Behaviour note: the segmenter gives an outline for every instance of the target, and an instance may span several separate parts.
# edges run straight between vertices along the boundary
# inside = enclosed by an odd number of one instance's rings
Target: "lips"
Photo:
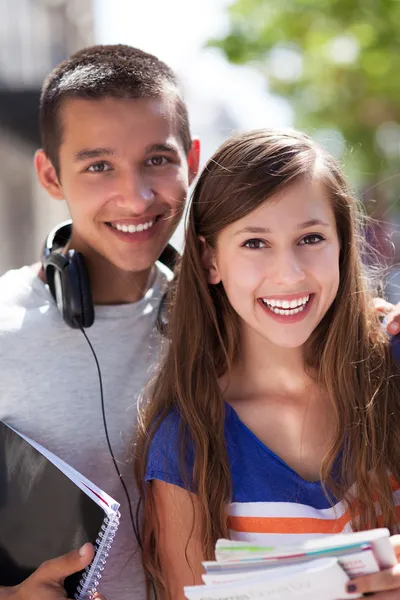
[[[154,219],[150,219],[146,221],[139,223],[128,223],[124,222],[108,223],[112,228],[125,233],[134,233],[144,231],[151,228],[156,223],[156,218]]]
[[[144,215],[140,217],[129,217],[131,218],[123,217],[110,219],[104,222],[107,224],[115,228],[124,226],[133,226],[137,227],[139,225],[143,225],[146,223],[155,222],[162,218],[163,214],[154,214]]]
[[[308,314],[315,295],[314,293],[308,293],[301,295],[288,297],[260,298],[257,300],[263,309],[270,317],[279,322],[287,324],[299,322]]]
[[[159,230],[159,224],[162,218],[162,215],[151,215],[146,217],[126,219],[121,219],[104,222],[104,224],[113,235],[122,242],[127,243],[141,243],[151,239],[156,235]]]

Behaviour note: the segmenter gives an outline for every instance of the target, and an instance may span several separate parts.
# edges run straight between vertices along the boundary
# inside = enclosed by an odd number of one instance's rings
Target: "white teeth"
[[[262,301],[270,310],[276,314],[285,315],[293,315],[303,311],[309,300],[311,296],[307,296],[291,300],[283,300],[267,299],[263,298]]]
[[[113,228],[126,233],[133,233],[142,231],[147,229],[153,226],[154,222],[153,220],[152,220],[145,223],[138,224],[137,226],[130,224],[129,225],[116,223],[116,224],[110,223]]]
[[[271,308],[276,307],[284,309],[292,309],[303,306],[308,302],[310,295],[303,297],[291,300],[281,300],[262,298],[264,304]]]

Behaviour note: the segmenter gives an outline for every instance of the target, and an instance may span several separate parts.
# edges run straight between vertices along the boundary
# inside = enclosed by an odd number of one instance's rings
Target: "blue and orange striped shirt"
[[[351,531],[349,509],[343,502],[327,497],[320,482],[310,482],[303,479],[256,437],[252,431],[242,422],[233,408],[226,404],[225,429],[225,438],[232,478],[232,501],[229,508],[229,526],[231,539],[253,541],[274,546],[286,543],[300,542],[304,539],[335,533]],[[186,487],[181,465],[180,434],[180,416],[175,412],[171,412],[155,433],[149,452],[146,474],[146,481],[157,479],[182,487]],[[193,463],[193,450],[190,443],[186,443],[186,473],[192,473]],[[393,483],[394,503],[400,505],[400,486]]]

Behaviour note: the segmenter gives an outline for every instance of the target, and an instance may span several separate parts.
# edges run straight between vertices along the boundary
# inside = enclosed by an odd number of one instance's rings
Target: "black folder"
[[[67,578],[64,584],[68,597],[83,600],[95,592],[119,523],[119,504],[82,475],[43,447],[6,424],[0,421],[0,586],[12,586],[20,583],[30,575],[46,560],[57,557],[90,542],[95,546],[95,556],[88,568]]]

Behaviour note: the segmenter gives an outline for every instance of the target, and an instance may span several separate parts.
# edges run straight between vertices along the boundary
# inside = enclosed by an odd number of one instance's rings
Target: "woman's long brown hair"
[[[396,365],[392,359],[389,345],[372,306],[371,290],[362,265],[360,247],[362,232],[358,225],[358,208],[336,163],[328,153],[303,134],[293,131],[262,130],[239,135],[229,140],[210,159],[196,185],[187,219],[185,248],[175,282],[169,319],[169,344],[158,375],[152,384],[141,415],[136,448],[136,476],[144,506],[143,543],[143,561],[146,572],[162,590],[163,580],[157,553],[157,536],[151,485],[143,483],[149,447],[156,429],[173,408],[181,417],[181,444],[184,457],[185,431],[193,442],[195,459],[193,473],[186,473],[187,481],[191,480],[201,508],[202,542],[205,559],[213,559],[216,539],[228,536],[227,510],[231,497],[231,478],[224,436],[224,403],[218,382],[221,375],[228,373],[240,345],[238,317],[229,304],[222,285],[208,285],[201,258],[200,235],[212,248],[223,228],[248,214],[277,192],[301,178],[317,179],[323,183],[334,210],[340,243],[340,283],[336,299],[307,345],[306,366],[318,373],[320,384],[326,388],[334,406],[336,432],[334,441],[321,466],[321,479],[328,491],[349,504],[353,529],[373,528],[379,524],[395,530],[398,522],[392,496],[390,473],[395,480],[400,481],[400,443],[399,386]],[[339,473],[334,468],[339,455]],[[378,520],[376,501],[381,508]]]

